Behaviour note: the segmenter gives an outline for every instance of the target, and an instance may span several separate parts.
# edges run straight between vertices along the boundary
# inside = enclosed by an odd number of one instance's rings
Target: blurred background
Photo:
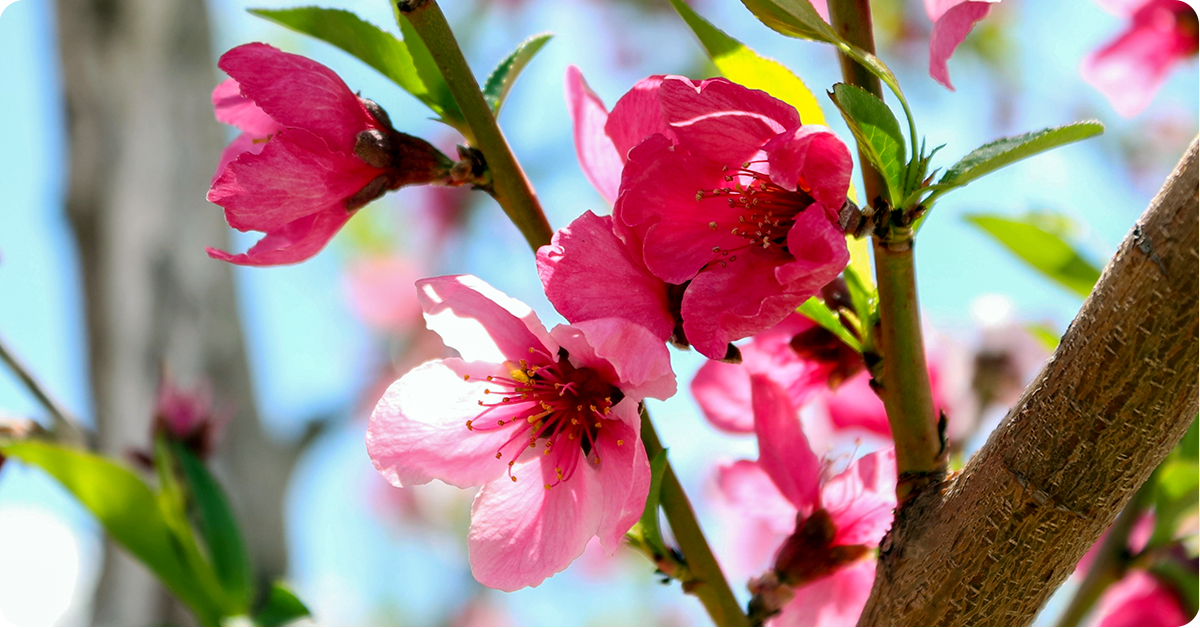
[[[611,558],[591,547],[571,568],[536,588],[507,594],[482,588],[471,579],[464,544],[472,493],[440,485],[392,489],[373,469],[363,447],[367,416],[384,387],[415,364],[444,354],[440,340],[423,329],[411,282],[426,275],[472,273],[532,305],[549,325],[562,321],[545,300],[525,244],[490,197],[464,190],[407,189],[366,207],[319,257],[295,267],[238,269],[206,257],[204,246],[244,251],[258,235],[233,233],[204,197],[221,148],[235,133],[213,120],[209,92],[224,76],[215,65],[220,52],[258,40],[319,60],[388,111],[397,130],[426,138],[449,154],[461,137],[429,119],[421,104],[346,53],[247,14],[246,7],[285,7],[295,0],[0,0],[0,231],[0,335],[59,398],[97,431],[100,450],[117,458],[148,443],[156,388],[164,370],[186,388],[209,388],[216,406],[231,416],[217,448],[217,474],[230,489],[262,579],[285,577],[321,624],[705,624],[699,602],[658,581],[645,559],[623,550]],[[957,92],[947,91],[927,76],[929,21],[917,0],[873,1],[881,57],[896,71],[930,145],[947,144],[933,164],[942,167],[993,138],[1094,116],[1108,126],[1105,135],[1015,165],[942,200],[921,233],[917,258],[921,301],[933,340],[958,357],[964,382],[998,329],[1034,323],[1061,334],[1082,301],[1043,279],[961,218],[966,213],[1052,211],[1070,218],[1072,239],[1100,266],[1108,259],[1198,131],[1196,57],[1176,69],[1146,111],[1127,120],[1079,76],[1083,59],[1125,29],[1127,20],[1088,0],[1005,0],[975,30],[949,64]],[[666,0],[445,0],[442,4],[474,69],[482,76],[527,36],[547,31],[556,35],[517,82],[500,123],[557,229],[585,210],[609,211],[577,165],[563,93],[564,68],[575,63],[609,107],[636,81],[650,74],[715,75],[702,50]],[[190,621],[138,564],[106,546],[92,518],[47,476],[12,462],[0,469],[0,625],[167,624]],[[719,556],[729,565],[736,550],[712,483],[713,462],[755,456],[753,438],[724,436],[707,425],[683,385],[674,399],[650,406],[666,445]],[[721,29],[794,70],[818,94],[840,79],[833,49],[776,36],[735,2],[694,0],[693,7]],[[0,374],[0,415],[43,419],[40,407],[5,372]],[[321,4],[350,10],[395,31],[386,0],[324,0]],[[701,364],[701,355],[675,351],[673,365],[684,385]],[[978,446],[1005,411],[1000,405],[981,413],[984,429],[965,443],[965,454]],[[1017,370],[1022,380],[1036,375],[1036,361]],[[850,139],[839,117],[830,115],[835,131]]]

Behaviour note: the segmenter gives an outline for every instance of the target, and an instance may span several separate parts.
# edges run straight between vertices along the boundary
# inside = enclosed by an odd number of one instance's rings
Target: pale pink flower
[[[613,231],[650,274],[682,291],[679,309],[680,335],[707,357],[725,358],[729,341],[751,335],[776,323],[840,272],[849,260],[843,235],[834,221],[845,200],[852,165],[847,147],[823,126],[802,126],[795,109],[763,92],[744,88],[721,78],[697,82],[681,77],[652,77],[637,84],[606,117],[602,105],[574,70],[568,72],[567,92],[576,124],[576,146],[585,171],[604,197],[613,197],[613,175],[623,162],[621,182],[613,216]]]
[[[830,476],[827,463],[822,462],[809,446],[787,392],[766,376],[757,374],[750,376],[753,413],[760,454],[758,461],[738,461],[718,468],[718,486],[743,529],[733,535],[743,541],[743,562],[749,557],[760,569],[769,549],[778,548],[771,562],[776,579],[794,588],[795,598],[770,622],[774,625],[852,625],[857,619],[869,593],[874,571],[874,559],[869,557],[869,549],[877,546],[891,524],[896,480],[894,452],[890,449],[869,454],[851,463],[842,473]]]
[[[384,193],[405,185],[446,180],[452,162],[424,140],[394,132],[385,113],[374,102],[356,96],[331,69],[302,56],[285,53],[265,44],[253,43],[237,47],[223,54],[217,65],[232,77],[212,92],[216,119],[238,127],[243,133],[224,150],[207,199],[225,209],[226,222],[239,231],[264,231],[264,237],[245,254],[234,255],[209,247],[209,256],[241,265],[265,266],[300,262],[318,253],[357,210]]]
[[[971,31],[976,23],[986,17],[990,12],[993,5],[1001,0],[924,0],[927,13],[934,23],[930,38],[930,59],[929,70],[931,77],[949,89],[953,90],[948,71],[947,62],[955,50]]]
[[[418,277],[410,262],[399,255],[369,257],[352,262],[345,274],[345,287],[352,309],[367,325],[384,332],[405,332],[421,317],[421,307],[412,288]]]
[[[1089,56],[1083,63],[1082,77],[1106,96],[1120,115],[1131,118],[1144,110],[1166,79],[1171,69],[1182,61],[1197,54],[1198,46],[1198,27],[1196,10],[1179,0],[1136,0],[1123,2],[1106,2],[1129,19],[1129,27],[1115,39]]]
[[[1146,571],[1136,569],[1130,571],[1119,581],[1108,588],[1097,603],[1096,615],[1099,626],[1182,626],[1190,621],[1179,595],[1173,588]]]
[[[428,325],[462,356],[428,362],[407,373],[387,390],[371,417],[366,439],[368,452],[376,468],[396,487],[438,480],[460,487],[483,485],[473,504],[468,546],[473,575],[484,585],[508,591],[535,585],[565,568],[582,553],[593,535],[612,552],[643,511],[650,480],[649,464],[640,439],[639,401],[648,396],[665,400],[676,391],[666,347],[646,329],[622,319],[610,318],[558,326],[548,333],[531,309],[470,275],[422,280],[416,285]]]

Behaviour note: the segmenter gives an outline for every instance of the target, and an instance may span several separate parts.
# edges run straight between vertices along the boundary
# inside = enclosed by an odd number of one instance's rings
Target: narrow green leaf
[[[899,122],[889,108],[878,97],[856,86],[840,83],[834,85],[830,96],[838,108],[858,143],[860,149],[884,177],[888,185],[889,203],[894,204],[902,199],[906,159],[906,150]]]
[[[817,297],[811,297],[796,310],[803,314],[829,331],[834,334],[854,350],[861,352],[862,348],[861,343],[849,330],[845,328],[836,314],[832,312],[824,302]]]
[[[249,9],[250,13],[279,24],[290,29],[322,40],[354,56],[382,74],[429,107],[446,122],[454,126],[462,119],[440,74],[435,71],[432,75],[416,63],[412,49],[425,52],[420,61],[425,62],[428,52],[418,38],[415,42],[403,41],[349,11],[316,7],[299,7],[284,9]]]
[[[168,588],[194,611],[201,622],[213,625],[223,616],[220,603],[205,595],[203,586],[187,566],[187,560],[181,555],[179,543],[159,505],[159,499],[142,480],[129,470],[101,457],[43,442],[25,441],[5,445],[2,449],[4,455],[37,466],[55,478],[83,504],[99,521],[110,537],[153,571]]]
[[[485,83],[483,90],[485,98],[494,114],[498,115],[500,109],[513,85],[526,65],[531,61],[536,54],[553,36],[550,32],[531,37],[522,43],[495,68]]]
[[[223,490],[202,462],[180,444],[175,443],[172,448],[183,472],[198,515],[200,532],[208,549],[216,575],[239,614],[246,613],[253,594],[253,575],[247,548],[229,502]]]
[[[877,298],[877,292],[873,285],[862,278],[857,270],[852,265],[845,268],[844,275],[855,313],[861,326],[858,337],[867,338],[876,317]]]
[[[808,0],[742,0],[742,2],[763,24],[776,31],[789,36],[829,43],[844,43],[831,26],[822,19]]]
[[[1050,232],[1038,225],[1036,217],[1017,218],[982,214],[964,215],[965,220],[989,234],[1016,256],[1055,282],[1082,297],[1088,296],[1100,275],[1100,270],[1078,252],[1059,235]]]
[[[662,540],[659,518],[659,510],[661,495],[661,487],[667,461],[667,450],[663,449],[650,461],[651,473],[651,481],[646,503],[643,513],[638,522],[643,540],[662,556],[666,554],[666,543]]]
[[[827,124],[818,101],[802,80],[777,61],[760,56],[754,51],[715,27],[698,14],[687,4],[681,0],[670,0],[672,5],[692,30],[721,74],[726,78],[745,87],[764,91],[796,108],[804,124]]]
[[[295,594],[282,583],[276,582],[270,588],[265,606],[254,618],[255,625],[262,626],[283,626],[294,622],[305,617],[311,616],[311,612],[299,599]]]
[[[1025,326],[1026,331],[1032,335],[1047,351],[1053,352],[1057,347],[1060,341],[1061,334],[1048,325],[1036,323],[1030,323]]]
[[[1160,466],[1157,473],[1157,483],[1155,487],[1155,527],[1150,543],[1155,546],[1171,542],[1175,537],[1179,528],[1178,521],[1188,511],[1196,509],[1197,501],[1200,497],[1200,465],[1196,460],[1177,459],[1169,460]]]
[[[1084,121],[1028,133],[1018,136],[996,140],[977,148],[947,170],[934,188],[944,190],[960,187],[987,174],[1013,163],[1059,146],[1083,140],[1101,134],[1104,129],[1099,121]]]
[[[431,100],[437,104],[436,110],[456,128],[463,117],[446,81],[436,63],[431,52],[407,18],[399,12],[398,2],[391,2],[395,19],[419,77],[426,86]],[[467,127],[462,122],[460,130]]]

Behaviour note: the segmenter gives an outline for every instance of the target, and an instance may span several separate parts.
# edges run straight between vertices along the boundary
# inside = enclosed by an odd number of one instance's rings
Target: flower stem
[[[535,251],[541,245],[548,244],[553,233],[529,181],[517,161],[480,89],[479,84],[466,61],[445,17],[435,0],[399,0],[397,9],[407,18],[430,51],[468,125],[473,133],[476,146],[482,152],[493,180],[488,190]]]
[[[683,584],[685,591],[699,597],[716,626],[750,626],[749,621],[735,597],[700,528],[690,503],[678,479],[668,462],[664,472],[661,490],[661,504],[693,579]],[[648,413],[643,407],[641,415],[641,435],[648,457],[653,459],[663,448]]]
[[[1156,471],[1142,486],[1129,501],[1110,529],[1083,581],[1057,623],[1058,626],[1079,626],[1086,615],[1099,599],[1107,587],[1121,579],[1129,567],[1130,559],[1128,548],[1129,536],[1137,521],[1149,504],[1155,488],[1157,475]]]
[[[895,442],[899,479],[896,492],[902,502],[924,484],[944,471],[946,465],[935,413],[922,336],[913,253],[913,231],[907,224],[892,225],[892,216],[876,214],[878,228],[873,238],[877,284],[879,292],[879,324],[875,331],[880,360],[872,372],[876,389],[884,403]],[[828,4],[831,22],[836,31],[850,43],[873,54],[875,50],[869,0],[830,0]],[[845,81],[882,97],[881,82],[861,64],[844,54],[839,54]],[[886,188],[883,177],[860,152],[859,159],[867,199],[873,206]],[[876,211],[904,210],[900,208],[876,207]]]
[[[25,386],[26,388],[49,413],[53,421],[51,432],[56,439],[75,445],[84,445],[86,441],[83,430],[79,423],[69,411],[51,395],[16,356],[0,337],[0,358]]]

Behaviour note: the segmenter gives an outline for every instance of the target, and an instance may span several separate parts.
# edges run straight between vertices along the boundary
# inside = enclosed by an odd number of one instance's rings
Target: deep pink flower
[[[990,12],[993,5],[1001,0],[925,0],[925,7],[930,18],[934,23],[930,39],[930,61],[929,70],[931,77],[949,89],[953,90],[948,71],[947,62],[955,50],[967,36],[977,22],[985,18]]]
[[[754,423],[760,450],[758,462],[741,460],[718,468],[718,486],[745,530],[734,534],[749,545],[739,554],[756,562],[768,558],[763,549],[778,548],[772,560],[774,579],[794,589],[795,597],[772,622],[777,625],[853,625],[866,601],[874,571],[874,559],[868,557],[869,549],[877,546],[891,524],[896,478],[893,450],[873,452],[851,463],[842,473],[829,477],[828,468],[811,450],[786,391],[764,375],[751,375]]]
[[[216,119],[238,127],[243,133],[224,150],[207,199],[225,209],[226,222],[239,231],[264,231],[264,237],[245,254],[234,255],[209,247],[209,256],[241,265],[264,266],[301,262],[319,252],[355,212],[387,191],[415,183],[446,182],[452,162],[425,141],[393,131],[385,112],[374,103],[356,96],[332,70],[305,57],[284,53],[266,44],[245,44],[223,54],[217,65],[232,77],[212,92]]]
[[[232,416],[232,412],[214,410],[210,388],[204,382],[190,390],[181,389],[168,377],[164,376],[159,384],[151,432],[181,443],[202,460],[210,456],[225,425]],[[137,458],[153,459],[143,452],[133,452]]]
[[[824,127],[802,126],[794,108],[760,91],[747,89],[720,78],[697,83],[683,77],[651,77],[621,99],[603,129],[618,155],[626,155],[619,196],[614,209],[614,231],[653,275],[670,285],[685,286],[679,310],[686,339],[707,357],[724,358],[730,341],[756,333],[778,322],[842,270],[849,260],[844,237],[833,221],[845,200],[852,162],[844,144]],[[607,181],[612,167],[590,170],[593,181]],[[588,170],[586,155],[596,151],[579,150]],[[582,124],[576,134],[588,135]]]
[[[1129,27],[1115,39],[1088,57],[1083,64],[1082,73],[1084,79],[1103,93],[1121,116],[1132,117],[1143,111],[1164,82],[1172,67],[1187,58],[1198,54],[1198,27],[1196,10],[1179,0],[1136,0],[1131,2],[1107,3],[1130,19]]]
[[[612,552],[643,510],[650,479],[649,465],[640,440],[639,402],[646,396],[665,399],[676,391],[666,346],[644,328],[619,318],[596,319],[547,331],[529,307],[506,296],[473,276],[426,279],[417,284],[428,325],[463,357],[430,361],[409,372],[387,390],[371,417],[366,439],[368,452],[376,468],[395,486],[421,484],[436,478],[458,487],[483,485],[473,505],[468,545],[473,575],[484,585],[508,591],[535,585],[570,565],[594,535]]]
[[[1098,626],[1182,626],[1191,620],[1185,612],[1178,593],[1150,573],[1135,569],[1127,573],[1124,578],[1107,589],[1097,604]]]

